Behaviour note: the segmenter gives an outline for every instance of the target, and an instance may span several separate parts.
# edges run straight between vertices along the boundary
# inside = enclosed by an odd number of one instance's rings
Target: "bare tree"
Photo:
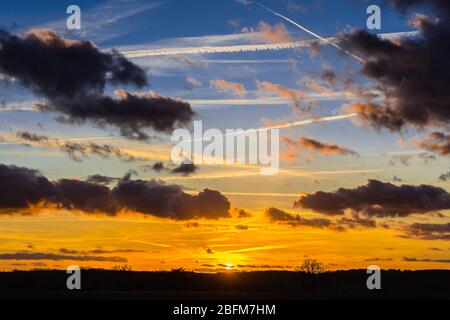
[[[304,272],[308,274],[319,274],[325,272],[325,268],[324,264],[316,259],[309,258],[308,256],[305,256],[303,263],[299,268],[299,270]]]
[[[132,270],[132,269],[131,265],[124,264],[126,265],[117,265],[113,267],[113,270],[116,271],[122,271],[131,272]]]

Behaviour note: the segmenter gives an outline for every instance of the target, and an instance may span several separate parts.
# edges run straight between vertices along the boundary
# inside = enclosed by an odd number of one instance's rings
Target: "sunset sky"
[[[65,269],[70,265],[106,268],[128,264],[135,270],[168,270],[181,267],[200,272],[228,270],[292,270],[300,266],[305,256],[320,260],[328,270],[362,268],[375,264],[383,268],[408,269],[450,269],[450,132],[450,68],[450,5],[443,0],[415,1],[423,6],[409,6],[414,1],[375,1],[261,0],[262,4],[337,44],[342,50],[325,43],[250,0],[76,1],[81,10],[81,30],[66,29],[66,9],[74,1],[28,1],[0,4],[0,270],[47,268]],[[253,129],[301,121],[305,124],[280,129],[280,170],[274,177],[261,175],[259,165],[206,165],[198,162],[186,170],[171,163],[171,131],[182,126],[192,130],[193,121],[202,121],[205,129]],[[367,30],[368,5],[379,4],[382,16],[381,30]]]

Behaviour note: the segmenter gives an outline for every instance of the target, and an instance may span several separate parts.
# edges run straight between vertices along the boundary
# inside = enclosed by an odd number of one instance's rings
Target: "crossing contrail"
[[[285,20],[301,29],[311,35],[323,42],[328,44],[334,47],[352,57],[362,63],[365,63],[365,60],[355,55],[349,51],[341,47],[334,42],[326,38],[324,38],[303,26],[294,21],[271,9],[265,6],[258,2],[254,2],[254,3],[275,15]]]

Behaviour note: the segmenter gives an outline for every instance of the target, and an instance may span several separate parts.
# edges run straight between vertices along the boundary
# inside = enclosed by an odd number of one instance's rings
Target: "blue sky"
[[[82,14],[82,28],[79,32],[65,30],[66,7],[74,2],[62,1],[17,1],[11,4],[0,3],[0,22],[8,30],[16,34],[32,28],[50,27],[66,37],[88,39],[105,49],[116,48],[120,51],[147,48],[151,49],[234,45],[264,43],[261,39],[255,41],[251,34],[242,32],[243,27],[256,30],[261,20],[271,25],[284,24],[293,40],[306,40],[312,37],[256,5],[245,5],[233,0],[114,1],[78,1]],[[222,129],[261,127],[267,122],[300,120],[308,116],[295,114],[289,101],[273,104],[259,104],[262,98],[256,81],[267,81],[294,89],[302,87],[303,78],[317,79],[325,68],[339,72],[357,72],[358,62],[329,46],[322,46],[322,54],[312,56],[306,48],[274,51],[270,50],[239,53],[218,53],[149,57],[132,60],[148,70],[150,87],[144,89],[163,95],[191,101],[198,120],[203,120],[205,127]],[[352,165],[369,170],[386,169],[382,175],[391,180],[393,175],[386,152],[415,152],[414,147],[399,145],[398,140],[418,135],[413,130],[402,135],[361,128],[347,119],[327,124],[288,129],[282,133],[292,137],[303,135],[353,148],[361,154],[362,158],[319,156],[312,162],[285,163],[286,168],[302,165],[319,169],[329,168],[330,159],[335,167]],[[325,37],[331,37],[349,28],[365,28],[367,1],[284,1],[262,1],[265,5],[289,17]],[[44,132],[55,137],[64,136],[82,137],[99,136],[116,136],[114,143],[124,147],[130,143],[118,137],[118,131],[111,127],[99,128],[88,124],[80,125],[63,124],[55,120],[55,114],[44,114],[23,110],[2,112],[0,127],[6,133],[21,130]],[[1,146],[1,157],[8,162],[26,165],[34,164],[51,176],[59,177],[70,170],[72,176],[85,176],[94,171],[93,162],[102,164],[102,160],[90,159],[82,163],[75,163],[54,151],[37,155],[34,148],[11,145]],[[38,99],[27,90],[13,83],[0,89],[6,104],[11,106],[18,105],[25,110]],[[369,4],[378,3],[382,9],[382,30],[376,31],[382,33],[410,31],[406,16],[401,16],[379,1],[373,1]],[[339,114],[348,100],[323,97],[313,101],[315,116],[327,116]],[[234,92],[221,91],[212,87],[210,81],[219,79],[239,83],[246,87],[245,96],[238,96]],[[103,167],[105,175],[132,169],[131,165],[111,161]],[[363,182],[368,175],[342,177],[343,181],[328,182],[327,188],[331,189],[341,184],[354,184]],[[445,164],[436,163],[429,178],[434,180],[439,171],[444,170]],[[212,181],[185,181],[198,189]],[[408,170],[405,174],[415,181],[421,180]],[[153,146],[140,144],[137,148],[152,150]],[[188,83],[188,78],[194,78],[198,84],[194,86]],[[310,190],[316,187],[305,182],[305,188]],[[114,87],[108,87],[108,94],[113,95]],[[252,104],[242,103],[242,100],[257,101]],[[416,159],[412,162],[419,167],[422,163]],[[369,81],[359,77],[361,85]],[[163,142],[169,137],[161,136]]]

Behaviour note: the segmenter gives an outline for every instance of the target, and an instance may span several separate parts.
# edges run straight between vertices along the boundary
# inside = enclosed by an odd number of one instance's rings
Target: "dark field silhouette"
[[[345,299],[349,298],[364,299],[450,299],[450,271],[442,270],[416,271],[400,271],[396,270],[382,271],[381,276],[382,290],[368,290],[366,286],[368,275],[365,270],[336,271],[317,274],[310,274],[303,272],[271,271],[206,274],[180,271],[160,272],[110,271],[106,270],[81,270],[81,290],[70,291],[66,287],[66,280],[69,275],[64,271],[17,271],[0,273],[0,299],[45,299],[49,298],[64,299],[147,299],[194,300],[235,299],[239,300],[254,299],[288,300],[295,299]]]

